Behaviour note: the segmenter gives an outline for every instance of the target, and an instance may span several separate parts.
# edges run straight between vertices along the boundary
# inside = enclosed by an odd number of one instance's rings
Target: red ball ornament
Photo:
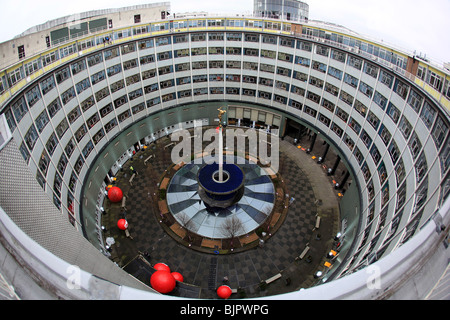
[[[163,263],[158,263],[154,265],[154,269],[156,269],[158,271],[166,271],[170,273],[171,272],[169,266],[167,264]]]
[[[150,281],[152,288],[159,292],[164,294],[173,291],[176,285],[176,282],[174,278],[170,272],[158,270],[152,274]]]
[[[125,219],[122,219],[118,220],[118,221],[117,225],[120,230],[126,230],[128,227],[128,223]]]
[[[217,289],[217,293],[219,297],[223,299],[227,299],[231,296],[232,292],[231,288],[229,286],[223,285]]]
[[[181,282],[185,281],[184,280],[183,275],[182,277],[181,273],[177,272],[173,272],[171,273],[175,280]]]
[[[121,201],[123,197],[123,193],[121,189],[117,187],[114,186],[108,190],[108,197],[110,201],[116,203],[114,202],[119,202]]]

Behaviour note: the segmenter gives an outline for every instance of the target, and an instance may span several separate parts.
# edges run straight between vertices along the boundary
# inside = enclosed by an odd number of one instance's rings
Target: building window
[[[342,137],[343,131],[339,126],[334,123],[333,123],[331,127],[331,129],[338,137]]]
[[[358,100],[355,100],[354,107],[355,111],[356,110],[364,117],[366,116],[367,108],[363,103]]]
[[[60,176],[64,176],[64,173],[68,163],[68,160],[65,154],[63,152],[57,166],[58,172],[62,175]]]
[[[46,148],[50,156],[52,156],[58,144],[58,141],[56,137],[56,134],[53,132],[48,140],[46,144]]]
[[[326,91],[331,94],[337,97],[339,93],[339,88],[338,88],[335,86],[329,83],[326,83],[325,86],[325,91]]]
[[[106,133],[110,132],[111,130],[117,126],[117,120],[118,119],[114,118],[113,119],[109,121],[109,122],[105,124],[104,128],[105,128]],[[125,112],[128,113],[128,117],[131,116],[131,112],[132,111],[128,110]],[[123,118],[122,122],[124,120]]]
[[[313,61],[312,65],[312,69],[316,70],[323,73],[326,73],[327,69],[327,65],[326,64],[315,61]]]
[[[409,142],[408,141],[408,145],[411,151],[414,160],[416,158],[418,154],[422,147],[421,141],[419,139],[416,133],[414,131]]]
[[[375,130],[377,130],[380,123],[380,121],[376,115],[374,114],[369,110],[369,112],[367,118],[368,122],[372,125]]]
[[[82,71],[86,69],[86,63],[84,59],[72,64],[71,66],[72,74],[75,75]]]
[[[324,46],[318,45],[316,47],[316,53],[320,55],[328,57],[329,53],[329,48]]]
[[[71,138],[66,146],[64,150],[65,150],[66,154],[70,160],[71,155],[72,155],[75,148],[75,143],[73,139],[74,138]]]
[[[376,90],[374,96],[373,101],[384,110],[386,110],[385,109],[387,105],[388,99],[381,94],[377,91]]]
[[[440,92],[442,91],[443,83],[443,77],[440,76],[433,72],[429,70],[428,69],[427,79],[427,83]]]
[[[319,104],[320,100],[320,96],[316,94],[309,91],[307,93],[307,99],[308,99],[318,104]]]
[[[371,144],[372,144],[372,139],[368,133],[363,129],[361,135],[361,139],[365,145],[367,149],[369,149]]]
[[[344,63],[346,58],[346,54],[340,51],[338,51],[334,49],[332,49],[331,52],[331,58],[337,61],[342,62]]]
[[[324,84],[324,81],[315,77],[311,76],[310,75],[309,84],[310,84],[318,88],[322,89]]]
[[[351,95],[345,92],[346,91],[341,91],[340,96],[339,96],[341,100],[345,102],[349,105],[352,106],[354,99],[355,98]]]
[[[302,110],[302,105],[303,107],[302,103],[298,102],[294,100],[290,99],[289,102],[289,106],[295,108],[299,110]]]
[[[38,117],[36,118],[35,123],[40,134],[43,130],[48,123],[49,121],[49,117],[47,111],[44,109]]]
[[[322,103],[321,105],[325,108],[333,113],[334,113],[335,109],[335,104],[331,102],[326,99],[322,98]]]
[[[24,139],[27,145],[29,150],[32,151],[39,137],[36,129],[34,125],[32,124],[25,136]]]
[[[89,78],[87,78],[83,80],[76,84],[76,91],[78,95],[87,89],[91,86],[91,84],[89,80]]]
[[[389,153],[391,157],[391,159],[394,165],[396,163],[400,156],[400,152],[396,143],[395,144],[395,140],[392,140],[392,141],[388,149]]]
[[[87,120],[87,125],[90,130],[100,119],[100,117],[97,111],[96,113]]]
[[[381,155],[374,143],[370,151],[370,153],[371,155],[375,164],[378,165],[378,164],[381,159]]]
[[[329,127],[331,122],[331,120],[325,116],[323,114],[319,113],[319,118],[318,116],[319,121],[323,123],[325,126]]]
[[[342,71],[330,66],[328,69],[328,74],[333,77],[339,80],[342,80],[343,73]]]
[[[83,101],[80,105],[83,112],[85,112],[91,107],[95,104],[95,101],[93,96],[90,96],[90,97]]]
[[[401,131],[403,135],[406,140],[408,139],[411,133],[412,129],[412,127],[408,120],[407,120],[405,116],[402,116],[402,117],[398,126],[399,130]]]
[[[40,91],[38,86],[35,86],[25,94],[29,107],[32,107],[35,103],[41,99]]]
[[[361,70],[362,66],[362,59],[360,59],[356,57],[352,56],[348,56],[347,63],[349,65],[359,70]]]
[[[344,76],[344,82],[353,87],[353,88],[357,88],[358,84],[358,79],[346,73]]]
[[[26,163],[28,164],[30,158],[30,154],[25,144],[26,143],[23,143],[21,144],[19,149]]]
[[[91,67],[100,63],[103,62],[103,57],[102,53],[98,53],[87,57],[87,62],[89,67]]]
[[[442,143],[447,135],[448,131],[448,126],[445,122],[443,118],[439,116],[436,121],[435,125],[432,132],[432,135],[436,145],[437,149],[439,149],[442,144]]]
[[[81,141],[86,134],[87,133],[87,129],[85,124],[82,124],[79,129],[75,132],[75,138],[78,144]]]
[[[18,124],[28,111],[25,101],[23,97],[22,96],[19,100],[12,104],[11,108],[13,112],[16,121]]]
[[[37,71],[42,68],[41,59],[39,58],[27,63],[25,63],[24,66],[25,72],[28,77]]]
[[[114,110],[113,105],[110,103],[101,109],[100,110],[100,114],[103,119],[106,115],[107,115]]]
[[[102,139],[105,135],[104,129],[103,128],[99,130],[93,137],[93,141],[95,145]]]
[[[61,99],[64,105],[68,104],[76,95],[75,96],[75,91],[73,87],[71,87],[63,93],[61,95]]]
[[[429,130],[433,124],[434,120],[436,116],[436,110],[426,101],[424,104],[420,117],[423,121]]]
[[[401,80],[396,79],[394,87],[394,91],[403,99],[405,100],[408,94],[409,86],[400,81]]]
[[[380,82],[387,86],[388,88],[392,88],[393,80],[394,79],[393,75],[390,74],[382,70],[380,71],[379,82]]]
[[[373,88],[365,83],[361,81],[359,87],[359,91],[366,95],[367,97],[372,98],[373,92]]]
[[[390,132],[388,130],[384,125],[381,125],[379,132],[380,133],[378,133],[381,138],[386,146],[387,146],[392,136]]]
[[[367,62],[365,62],[364,67],[364,72],[369,75],[376,79],[378,75],[378,71],[379,69],[378,67]]]
[[[400,111],[390,102],[386,112],[393,121],[396,125],[400,117]]]
[[[56,87],[55,81],[53,75],[52,75],[40,82],[41,91],[43,95],[47,94],[50,91],[55,87]]]

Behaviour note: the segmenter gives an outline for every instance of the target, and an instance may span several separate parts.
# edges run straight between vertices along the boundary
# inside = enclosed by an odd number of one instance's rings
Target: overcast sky
[[[439,62],[450,62],[450,0],[364,0],[306,0],[310,8],[310,20],[320,20],[340,24],[361,34],[393,44],[400,49],[425,54],[430,58]],[[29,28],[47,21],[68,15],[98,9],[115,8],[153,2],[149,0],[83,0],[69,1],[55,0],[0,0],[0,42],[7,41]],[[253,9],[253,0],[226,0],[222,1],[212,0],[171,0],[172,13],[203,11],[214,13],[251,13]]]

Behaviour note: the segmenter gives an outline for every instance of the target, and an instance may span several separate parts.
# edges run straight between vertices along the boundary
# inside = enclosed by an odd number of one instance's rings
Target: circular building
[[[289,253],[293,264],[304,265],[314,254],[312,244],[323,243],[329,253],[316,258],[308,288],[297,288],[279,297],[294,299],[348,299],[427,298],[448,265],[449,189],[449,142],[450,74],[447,70],[412,54],[363,37],[341,27],[269,17],[180,17],[167,19],[168,2],[78,14],[78,21],[61,19],[30,29],[21,36],[0,45],[4,58],[0,63],[0,230],[2,237],[4,274],[22,298],[107,299],[161,298],[156,291],[133,277],[111,259],[110,244],[114,249],[114,239],[105,240],[104,222],[129,216],[129,190],[138,183],[141,199],[149,199],[146,205],[160,203],[145,186],[170,183],[156,178],[140,185],[148,170],[159,170],[151,161],[162,158],[171,147],[168,138],[173,132],[217,125],[217,109],[222,106],[227,112],[228,127],[259,129],[281,139],[292,157],[308,156],[299,166],[313,163],[336,192],[323,196],[318,189],[312,206],[319,211],[307,229],[323,235],[296,252]],[[105,187],[114,183],[127,183],[122,202],[106,204]],[[272,277],[265,279],[263,290],[274,289],[285,275],[274,267]],[[318,208],[329,199],[338,201],[338,210],[329,213]],[[334,234],[324,238],[324,225],[331,217],[335,219]],[[144,225],[130,222],[127,237]],[[166,208],[161,205],[159,213],[163,222]],[[189,274],[183,273],[185,282],[189,282]],[[165,199],[165,191],[158,196]]]

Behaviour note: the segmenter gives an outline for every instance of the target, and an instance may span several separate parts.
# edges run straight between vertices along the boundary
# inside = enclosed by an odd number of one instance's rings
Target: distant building
[[[289,20],[297,21],[302,20],[308,20],[309,14],[309,6],[307,3],[296,0],[254,0],[254,13],[256,16],[273,18]]]

